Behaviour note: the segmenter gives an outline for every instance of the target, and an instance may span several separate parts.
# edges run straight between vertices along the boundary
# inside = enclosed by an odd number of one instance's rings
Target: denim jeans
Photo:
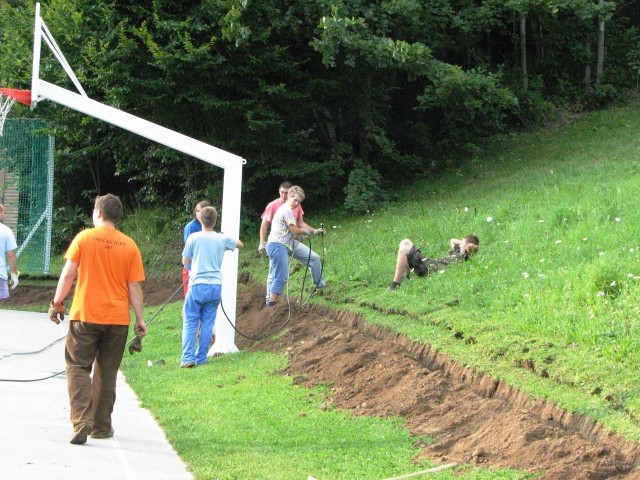
[[[322,265],[320,256],[309,248],[305,243],[298,241],[294,241],[294,245],[293,258],[305,265],[311,270],[311,274],[314,286],[321,288],[325,287],[325,281],[322,275]]]
[[[319,288],[325,288],[325,281],[322,275],[322,263],[319,255],[310,249],[307,245],[300,241],[294,240],[294,249],[292,254],[288,252],[292,257],[308,267],[311,271],[311,275],[313,282],[313,284]],[[271,290],[272,269],[270,268],[267,279],[267,292],[266,297],[268,301]]]
[[[280,295],[283,292],[284,286],[288,279],[288,256],[289,252],[287,247],[283,244],[274,242],[268,242],[266,248],[267,254],[270,260],[270,266],[268,280],[267,291]]]
[[[195,362],[198,366],[207,363],[207,354],[211,344],[217,310],[221,300],[221,284],[197,284],[189,287],[183,310],[182,351],[181,362],[186,363]],[[196,350],[196,342],[198,334],[198,328],[200,328],[200,335]]]

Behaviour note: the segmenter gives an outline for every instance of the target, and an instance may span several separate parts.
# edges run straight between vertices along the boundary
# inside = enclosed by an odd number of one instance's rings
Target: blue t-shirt
[[[7,252],[17,249],[17,245],[14,234],[11,229],[4,224],[0,223],[0,278],[6,280],[8,279],[7,268],[5,257]]]
[[[187,239],[191,234],[202,231],[202,226],[200,222],[195,218],[186,224],[183,230],[183,245],[186,245]],[[190,269],[192,267],[188,266],[184,268]]]
[[[193,220],[186,224],[183,230],[183,244],[186,244],[187,240],[188,237],[193,233],[199,232],[202,231],[202,226],[198,220],[194,218]]]
[[[224,254],[226,250],[234,251],[237,246],[237,240],[221,233],[210,231],[200,231],[192,234],[188,237],[183,251],[182,256],[191,260],[190,285],[201,284],[222,284],[221,266]]]

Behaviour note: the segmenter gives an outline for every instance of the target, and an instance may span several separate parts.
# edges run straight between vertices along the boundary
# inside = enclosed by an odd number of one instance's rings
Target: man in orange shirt
[[[70,418],[74,429],[70,444],[85,444],[90,433],[93,438],[108,438],[114,435],[111,419],[115,398],[116,378],[126,343],[130,321],[129,306],[133,309],[136,318],[134,332],[140,339],[146,335],[147,329],[143,316],[143,292],[140,284],[145,278],[141,255],[135,242],[130,238],[115,228],[115,222],[121,217],[123,208],[120,200],[116,195],[109,194],[96,197],[93,213],[94,227],[80,232],[72,241],[65,255],[66,260],[49,311],[49,318],[57,324],[64,319],[65,310],[63,301],[70,291],[77,273],[77,282],[69,315],[70,323],[65,346],[65,356],[68,391],[70,402]],[[93,380],[90,375],[93,367]]]

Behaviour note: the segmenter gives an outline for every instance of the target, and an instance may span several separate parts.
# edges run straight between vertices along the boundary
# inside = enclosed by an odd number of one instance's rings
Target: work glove
[[[20,271],[19,273],[19,271],[16,273],[11,272],[10,274],[11,280],[10,279],[11,290],[13,290],[18,286],[19,282]]]
[[[134,354],[136,352],[141,352],[142,350],[142,340],[139,336],[135,336],[135,337],[130,344],[128,350],[130,354]]]
[[[313,234],[316,235],[323,236],[325,234],[325,230],[323,229],[324,228],[314,229]]]
[[[64,304],[62,303],[58,305],[54,305],[53,301],[52,299],[49,309],[48,313],[49,317],[54,323],[59,324],[64,320],[65,310]]]
[[[258,252],[261,256],[264,256],[266,253],[266,242],[262,241],[261,241],[259,245]]]

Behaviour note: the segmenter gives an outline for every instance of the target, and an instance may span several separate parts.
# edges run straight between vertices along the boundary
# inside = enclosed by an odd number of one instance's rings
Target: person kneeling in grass
[[[388,286],[388,290],[395,290],[401,283],[404,278],[411,271],[420,276],[439,271],[449,264],[462,260],[467,260],[471,254],[476,253],[479,249],[479,240],[477,236],[473,235],[467,235],[461,240],[453,238],[450,241],[451,250],[446,257],[438,259],[432,259],[424,256],[420,250],[416,248],[411,240],[405,239],[400,242],[397,257],[395,274],[393,280]]]
[[[188,237],[182,254],[182,262],[185,267],[190,265],[189,286],[183,309],[182,353],[180,368],[188,368],[205,364],[207,360],[207,354],[210,347],[217,310],[221,300],[222,277],[221,272],[221,266],[225,250],[233,251],[237,248],[243,248],[243,243],[224,234],[215,232],[214,228],[217,220],[217,212],[214,207],[208,206],[203,208],[200,213],[200,221],[204,230],[192,234]],[[196,351],[196,339],[200,327],[200,336]]]

